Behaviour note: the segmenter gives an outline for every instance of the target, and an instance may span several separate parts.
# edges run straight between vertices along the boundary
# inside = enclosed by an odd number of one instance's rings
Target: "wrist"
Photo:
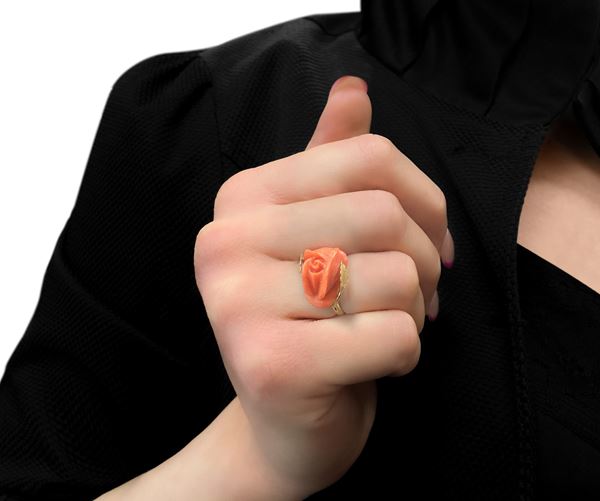
[[[304,496],[285,479],[281,478],[266,460],[260,449],[245,412],[238,397],[235,397],[203,433],[189,443],[189,451],[183,450],[190,455],[189,463],[201,457],[200,466],[194,469],[196,477],[213,478],[213,482],[197,481],[198,490],[192,499],[237,500],[250,501],[254,500],[267,501],[293,501],[302,500]]]
[[[196,501],[200,499],[220,500],[267,501],[292,501],[301,500],[304,496],[276,474],[275,469],[271,468],[261,453],[239,399],[235,397],[211,424],[177,453],[159,465],[101,496],[97,501],[113,501],[124,499],[131,501],[173,499],[180,501]]]

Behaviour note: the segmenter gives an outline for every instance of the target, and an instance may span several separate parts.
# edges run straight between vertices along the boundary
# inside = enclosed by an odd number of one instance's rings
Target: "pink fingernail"
[[[439,298],[438,291],[436,290],[429,305],[427,315],[430,321],[434,321],[437,317],[439,312]]]
[[[453,238],[448,228],[446,234],[441,247],[440,256],[442,258],[442,262],[446,268],[451,268],[454,263],[454,243]]]
[[[366,93],[368,89],[368,85],[366,81],[360,77],[352,75],[345,75],[343,76],[338,78],[333,84],[330,89],[330,94],[332,94],[340,84],[350,80],[358,80],[362,88],[363,86]]]

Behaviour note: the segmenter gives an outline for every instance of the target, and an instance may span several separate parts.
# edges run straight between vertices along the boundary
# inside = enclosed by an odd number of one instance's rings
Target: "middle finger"
[[[361,252],[399,251],[409,255],[415,262],[424,298],[427,305],[432,300],[441,272],[441,266],[438,251],[422,228],[404,211],[397,197],[385,190],[362,190],[283,205],[266,206],[253,212],[250,245],[263,253],[276,259],[297,262],[305,248],[314,249],[325,246],[341,248],[348,255]]]

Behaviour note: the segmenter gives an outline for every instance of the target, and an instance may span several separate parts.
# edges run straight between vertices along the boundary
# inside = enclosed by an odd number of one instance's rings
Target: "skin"
[[[446,202],[442,190],[385,137],[370,133],[371,103],[362,80],[354,76],[344,79],[330,96],[305,151],[239,172],[224,182],[215,200],[213,221],[199,230],[194,251],[196,281],[229,376],[237,395],[226,409],[184,449],[160,465],[105,494],[101,499],[190,499],[299,500],[337,481],[361,454],[374,420],[377,399],[375,379],[386,376],[402,376],[414,369],[420,357],[420,338],[427,306],[434,299],[442,263],[454,260],[448,237]],[[336,246],[348,253],[350,280],[340,300],[347,315],[337,316],[331,308],[315,308],[304,295],[297,262],[301,249]]]
[[[425,305],[432,299],[439,275],[439,260],[452,261],[452,252],[446,236],[445,208],[442,199],[427,208],[418,202],[435,200],[439,192],[400,154],[387,154],[385,142],[346,142],[338,149],[326,146],[365,135],[370,128],[371,110],[367,95],[356,80],[347,82],[345,90],[329,100],[306,151],[310,153],[245,171],[228,183],[215,204],[215,221],[199,232],[195,252],[196,280],[237,396],[205,430],[169,460],[105,494],[104,499],[206,499],[283,500],[302,499],[339,479],[361,453],[373,421],[376,402],[374,379],[386,375],[402,375],[413,369],[419,357]],[[547,139],[536,162],[521,219],[518,242],[598,288],[600,281],[594,271],[599,247],[592,230],[600,212],[594,198],[600,187],[599,161],[572,123],[561,119]],[[351,279],[342,303],[349,316],[336,317],[333,312],[311,306],[303,296],[297,265],[298,249],[314,246],[335,234],[335,244],[349,252]],[[341,194],[365,188],[373,180],[398,195],[413,224],[410,230],[389,232],[392,202],[390,198],[328,198],[336,188]],[[367,207],[380,211],[364,221],[350,211],[356,206]],[[362,172],[356,167],[371,158],[372,165]],[[337,159],[341,151],[350,152],[337,167]],[[419,285],[407,295],[407,284]],[[386,162],[393,162],[393,169],[382,169]],[[413,257],[408,262],[398,248]],[[379,272],[398,269],[399,274]]]
[[[539,153],[526,194],[521,214],[517,242],[523,246],[560,268],[600,294],[600,234],[597,230],[600,217],[600,158],[587,139],[584,132],[570,113],[566,113],[555,121]]]
[[[196,278],[224,363],[262,454],[278,476],[295,487],[301,499],[333,483],[343,475],[361,453],[374,420],[376,404],[376,379],[387,375],[400,377],[415,368],[420,354],[420,333],[424,324],[425,309],[433,297],[441,271],[440,252],[448,228],[444,193],[386,137],[370,134],[371,102],[359,78],[351,77],[335,88],[317,125],[317,132],[304,151],[236,174],[225,182],[215,200],[214,221],[199,231],[195,255]],[[305,299],[297,266],[299,250],[327,246],[339,247],[348,254],[351,279],[341,302],[347,315],[338,316],[329,308],[317,308]],[[336,124],[348,121],[341,130]]]

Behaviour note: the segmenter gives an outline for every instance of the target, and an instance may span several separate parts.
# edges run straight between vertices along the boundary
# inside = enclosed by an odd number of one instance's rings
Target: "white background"
[[[6,362],[27,327],[39,299],[43,276],[57,239],[73,207],[102,111],[112,84],[128,68],[140,60],[159,53],[198,49],[219,44],[236,37],[283,21],[315,13],[360,11],[360,0],[305,0],[301,2],[245,1],[196,2],[172,0],[168,2],[120,0],[86,1],[36,1],[0,2],[0,325],[0,374],[4,373]]]

